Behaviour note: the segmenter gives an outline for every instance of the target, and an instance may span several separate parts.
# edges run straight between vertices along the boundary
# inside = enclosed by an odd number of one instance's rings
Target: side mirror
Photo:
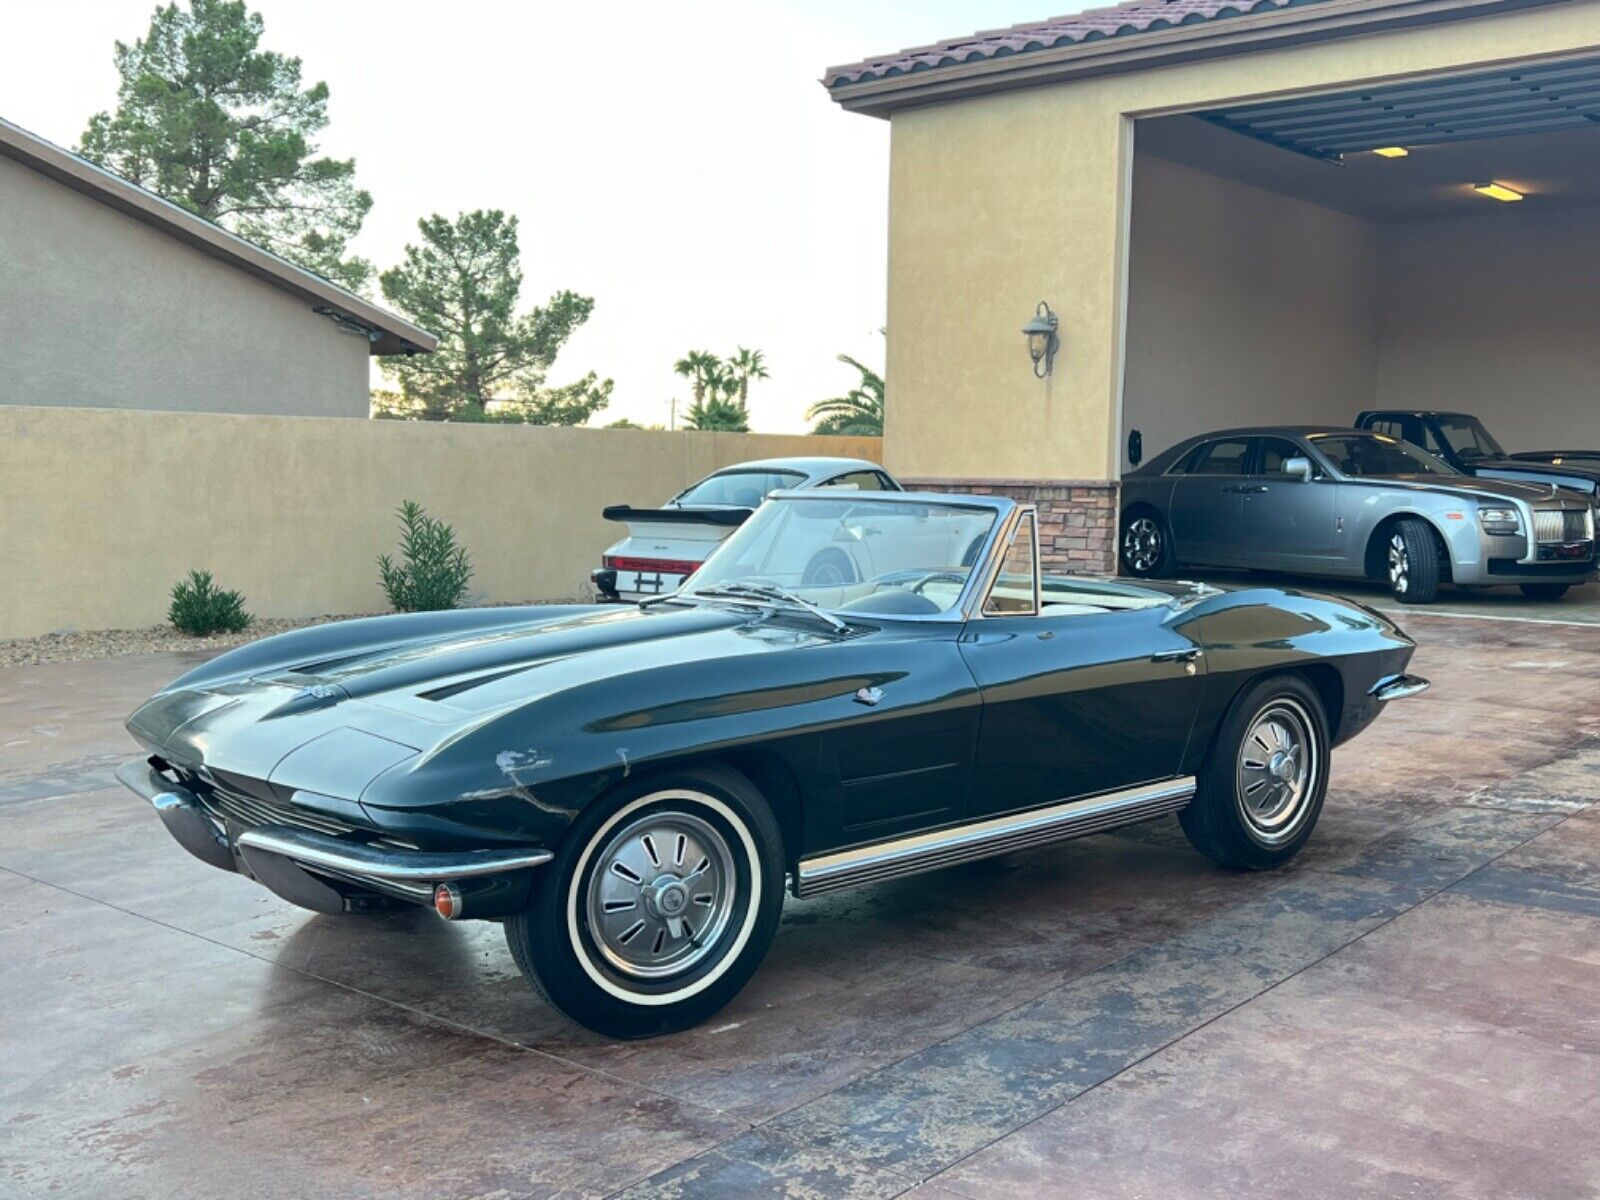
[[[1288,477],[1297,479],[1303,482],[1310,482],[1312,478],[1312,466],[1308,458],[1301,456],[1286,459],[1282,465],[1282,472]]]

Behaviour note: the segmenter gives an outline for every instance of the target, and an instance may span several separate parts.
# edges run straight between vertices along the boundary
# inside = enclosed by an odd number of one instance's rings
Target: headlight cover
[[[1522,532],[1519,510],[1512,507],[1485,507],[1479,509],[1479,519],[1485,533],[1497,536],[1513,536]]]

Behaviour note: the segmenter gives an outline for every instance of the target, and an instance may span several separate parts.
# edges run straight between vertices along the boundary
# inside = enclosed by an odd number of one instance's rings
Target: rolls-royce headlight
[[[1515,508],[1491,508],[1479,509],[1479,519],[1485,533],[1498,536],[1511,536],[1521,533],[1520,515]]]

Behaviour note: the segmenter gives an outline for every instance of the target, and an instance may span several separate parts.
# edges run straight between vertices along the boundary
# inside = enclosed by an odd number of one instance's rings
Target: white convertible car
[[[865,492],[902,491],[900,485],[879,465],[863,459],[816,457],[759,460],[739,464],[712,473],[656,509],[637,509],[623,504],[604,509],[604,518],[624,524],[629,535],[604,552],[601,566],[590,574],[599,599],[635,601],[675,591],[721,542],[775,491],[827,488]],[[851,547],[820,547],[806,582],[815,585],[844,584],[862,577],[863,568],[871,569]]]

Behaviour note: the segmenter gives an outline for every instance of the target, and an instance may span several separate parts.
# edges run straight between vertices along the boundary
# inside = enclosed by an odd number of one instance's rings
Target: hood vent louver
[[[530,669],[528,665],[520,665],[508,669],[459,681],[418,694],[420,699],[437,702],[444,701],[472,690]]]

